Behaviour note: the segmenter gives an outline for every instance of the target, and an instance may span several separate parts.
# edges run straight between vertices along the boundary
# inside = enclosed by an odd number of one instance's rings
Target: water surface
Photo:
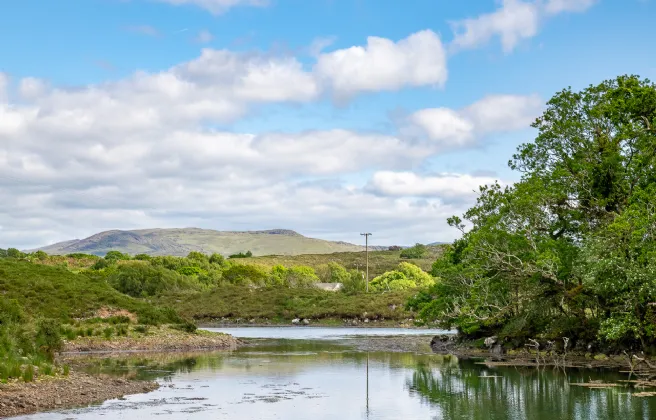
[[[128,355],[93,359],[92,371],[159,381],[164,385],[155,392],[106,402],[100,406],[20,417],[25,420],[166,419],[310,419],[314,420],[333,419],[532,419],[540,420],[571,419],[656,419],[656,399],[632,397],[630,388],[590,389],[573,386],[569,383],[601,379],[608,382],[627,378],[622,373],[596,370],[569,370],[565,373],[551,369],[542,370],[507,367],[490,368],[473,362],[442,355],[377,351],[373,352],[358,351],[340,337],[383,333],[380,329],[358,329],[352,334],[345,329],[293,328],[266,329],[245,328],[230,330],[238,336],[267,335],[266,340],[257,340],[257,344],[228,353],[220,352],[194,354]],[[422,330],[389,330],[384,333],[419,334]]]

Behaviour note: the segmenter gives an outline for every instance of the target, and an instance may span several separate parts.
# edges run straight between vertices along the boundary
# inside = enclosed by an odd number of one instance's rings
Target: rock
[[[364,321],[364,323],[369,323],[369,319],[367,318],[365,318]]]
[[[309,325],[310,323],[311,322],[307,319],[303,319],[302,321],[304,325]]]
[[[296,325],[300,323],[300,319],[296,318],[292,320],[292,324]]]
[[[488,349],[492,347],[497,341],[497,336],[490,336],[492,337],[487,337],[484,341],[485,346],[489,348]]]
[[[451,352],[454,348],[456,343],[455,342],[455,335],[441,334],[443,335],[437,335],[432,338],[430,345],[433,351],[439,353],[447,353]]]

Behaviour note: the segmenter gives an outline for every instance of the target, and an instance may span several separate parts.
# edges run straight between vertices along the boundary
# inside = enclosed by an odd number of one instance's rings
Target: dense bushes
[[[418,259],[422,258],[427,254],[428,250],[426,246],[422,244],[417,243],[415,246],[402,250],[400,256],[403,259]]]
[[[375,278],[370,282],[370,289],[374,291],[391,291],[430,287],[436,282],[430,275],[422,270],[418,267],[409,263],[403,262],[399,264],[396,270],[387,272],[382,275]]]

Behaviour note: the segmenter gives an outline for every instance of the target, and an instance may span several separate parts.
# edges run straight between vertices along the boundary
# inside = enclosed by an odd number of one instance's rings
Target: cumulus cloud
[[[178,6],[183,5],[193,5],[204,9],[215,15],[218,15],[224,13],[229,9],[238,6],[256,6],[260,7],[269,4],[269,0],[155,0],[157,1],[167,3]]]
[[[8,77],[5,73],[1,72],[0,73],[0,104],[7,99],[8,95],[7,94],[7,90],[9,82],[9,78]]]
[[[499,8],[495,11],[475,17],[453,22],[452,26],[454,33],[454,38],[450,44],[453,49],[458,50],[475,48],[488,43],[493,38],[497,36],[500,40],[502,48],[505,53],[511,52],[522,40],[531,38],[537,35],[541,23],[545,18],[566,12],[582,12],[593,6],[596,0],[539,0],[530,1],[521,0],[501,0]]]
[[[487,98],[464,109],[416,112],[412,126],[423,133],[420,137],[354,131],[341,129],[253,134],[214,130],[215,124],[232,121],[262,103],[302,103],[319,99],[324,88],[353,93],[422,83],[431,84],[439,78],[430,58],[414,58],[434,35],[428,33],[397,42],[383,42],[409,66],[428,66],[398,81],[386,69],[376,85],[353,84],[344,89],[340,72],[318,76],[293,57],[261,53],[237,53],[225,50],[204,49],[199,57],[159,72],[138,72],[121,80],[65,89],[37,79],[25,78],[18,83],[19,102],[0,101],[0,240],[0,247],[14,246],[27,248],[73,237],[83,237],[104,229],[195,226],[222,229],[291,228],[329,238],[326,227],[331,227],[335,239],[344,239],[364,226],[377,231],[377,238],[389,237],[389,244],[453,239],[444,218],[463,210],[470,185],[451,173],[461,183],[463,200],[456,200],[457,191],[439,192],[438,181],[407,178],[405,182],[415,185],[411,195],[394,193],[405,185],[400,177],[378,175],[367,185],[342,181],[351,175],[382,170],[406,173],[443,149],[443,144],[455,139],[466,145],[484,130],[512,129],[522,117],[512,113],[525,111],[526,103],[513,107],[508,98]],[[356,62],[367,72],[375,72],[366,61],[386,56],[370,42]],[[8,78],[0,73],[0,93],[8,91]],[[488,107],[506,107],[495,115]],[[435,226],[435,230],[426,231],[425,225]],[[397,230],[399,223],[404,225],[403,233]]]
[[[495,183],[497,179],[484,176],[474,176],[467,174],[459,174],[447,173],[428,176],[424,176],[411,172],[378,171],[373,175],[367,186],[368,189],[382,195],[403,197],[412,196],[421,196],[436,197],[444,200],[454,199],[473,198],[481,185],[487,185]]]
[[[463,147],[473,144],[479,138],[487,134],[497,132],[503,132],[528,128],[533,120],[540,114],[543,108],[543,103],[538,95],[490,95],[460,110],[454,110],[446,108],[432,108],[416,111],[407,118],[407,124],[401,131],[410,135],[424,135],[440,149]]]
[[[333,90],[337,97],[347,98],[360,92],[385,91],[392,91],[409,86],[441,86],[447,81],[447,67],[445,50],[439,36],[428,29],[413,34],[397,42],[379,37],[368,37],[366,46],[356,46],[325,53],[320,55],[314,68],[317,77]]]

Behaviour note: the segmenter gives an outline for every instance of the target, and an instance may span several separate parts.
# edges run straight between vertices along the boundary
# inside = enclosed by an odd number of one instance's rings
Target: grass
[[[358,269],[364,272],[366,263],[366,252],[362,252],[338,252],[330,254],[308,254],[292,256],[275,255],[235,259],[230,262],[240,264],[254,264],[264,266],[269,268],[279,264],[287,267],[298,266],[309,266],[315,269],[321,279],[322,267],[333,261],[349,269]],[[400,257],[401,251],[369,251],[369,274],[372,279],[377,276],[396,268],[400,262],[405,261],[411,262],[417,265],[425,271],[430,271],[433,263],[443,252],[443,246],[428,246],[428,251],[424,257],[420,259],[405,260]]]
[[[289,289],[273,288],[253,289],[235,286],[224,286],[207,293],[174,294],[161,297],[159,302],[172,306],[183,316],[200,320],[220,319],[221,318],[264,319],[283,322],[294,318],[327,319],[344,319],[363,318],[365,313],[369,319],[403,320],[412,315],[402,308],[413,291],[407,291],[391,293],[363,294],[350,295],[338,292],[330,292],[314,289]]]
[[[0,293],[3,299],[15,299],[30,318],[40,317],[57,319],[63,322],[67,322],[75,318],[94,316],[96,310],[105,307],[123,309],[147,318],[159,318],[160,322],[178,321],[170,318],[169,314],[159,310],[148,303],[122,294],[114,289],[102,279],[94,279],[84,274],[76,274],[63,267],[34,264],[27,261],[0,258]]]

